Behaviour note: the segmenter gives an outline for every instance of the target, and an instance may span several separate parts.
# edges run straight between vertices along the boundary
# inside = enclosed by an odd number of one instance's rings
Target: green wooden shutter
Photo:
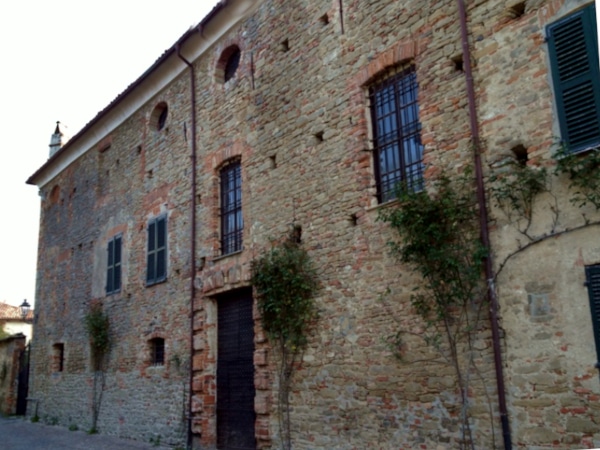
[[[121,288],[121,258],[122,242],[122,238],[119,236],[114,239],[114,251],[113,288],[114,291],[119,291]]]
[[[156,252],[156,225],[155,221],[151,221],[148,226],[148,236],[147,259],[147,283],[151,283],[155,282],[156,276],[155,258]]]
[[[600,369],[600,265],[594,265],[585,267],[586,275],[586,285],[588,290],[594,335],[596,347],[597,359],[596,367]]]
[[[600,72],[598,58],[598,50],[595,5],[591,4],[578,12],[547,26],[548,44],[558,117],[563,141],[571,153],[600,145]]]
[[[166,255],[167,257],[166,248],[167,233],[166,222],[166,217],[162,217],[157,220],[157,237],[156,260],[156,281],[162,281],[166,279]]]
[[[114,277],[114,247],[115,241],[111,239],[108,243],[108,249],[107,247],[108,254],[107,267],[106,290],[106,294],[111,293],[114,289],[113,283]]]

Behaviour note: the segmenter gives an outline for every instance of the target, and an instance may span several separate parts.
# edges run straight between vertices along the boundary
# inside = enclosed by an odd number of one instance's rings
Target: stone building
[[[581,191],[566,174],[553,174],[560,152],[591,158],[600,142],[600,91],[594,2],[586,0],[486,0],[390,1],[227,0],[220,3],[66,144],[56,129],[49,159],[27,182],[40,187],[41,217],[31,393],[38,400],[41,419],[90,429],[95,406],[100,432],[134,439],[203,448],[278,448],[280,439],[274,351],[264,333],[250,282],[250,263],[295,226],[318,271],[320,287],[316,301],[319,312],[290,393],[293,448],[462,448],[471,433],[476,448],[588,448],[600,446],[598,356],[600,330],[598,212],[592,202],[574,203]],[[490,252],[483,267],[489,290],[482,310],[491,312],[470,333],[467,403],[463,409],[455,371],[423,338],[426,325],[411,305],[412,288],[425,284],[418,274],[389,254],[387,242],[395,237],[387,224],[378,219],[382,211],[396,206],[394,184],[404,180],[412,190],[432,189],[442,173],[455,177],[471,169],[479,202],[473,217]],[[100,386],[95,381],[85,319],[92,305],[100,305],[110,324],[110,345]],[[532,200],[510,210],[492,195],[522,172],[538,174],[545,168],[548,176]],[[385,339],[399,330],[406,332],[399,361]]]

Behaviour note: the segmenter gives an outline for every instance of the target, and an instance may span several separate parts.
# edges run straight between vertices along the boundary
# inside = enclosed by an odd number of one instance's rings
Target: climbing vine
[[[461,400],[462,447],[474,448],[469,415],[468,395],[471,373],[477,373],[471,344],[472,332],[477,331],[485,290],[482,275],[482,263],[486,250],[480,240],[476,217],[476,204],[467,174],[453,183],[445,175],[430,186],[430,192],[424,190],[416,192],[403,186],[397,188],[397,203],[381,211],[379,219],[389,224],[396,237],[388,242],[392,254],[420,274],[424,281],[411,296],[411,304],[426,326],[424,338],[428,344],[433,345],[446,362],[454,368]],[[387,341],[399,349],[404,330],[400,330]]]
[[[587,227],[600,225],[600,220],[591,221],[582,211],[582,221],[579,225],[568,227],[560,226],[561,211],[557,197],[553,190],[553,178],[568,177],[569,203],[581,208],[589,204],[600,211],[600,152],[593,150],[581,153],[570,153],[562,145],[555,154],[555,166],[553,172],[530,164],[511,163],[509,174],[494,175],[490,177],[492,195],[500,209],[504,211],[510,224],[527,238],[523,243],[520,239],[516,248],[499,261],[495,274],[495,280],[511,259],[518,254],[550,238],[580,230]],[[544,193],[550,201],[540,209],[552,212],[552,220],[549,228],[544,228],[536,234],[528,232],[533,220],[533,211],[536,203]]]
[[[92,363],[94,372],[92,404],[92,428],[88,431],[92,434],[97,432],[97,422],[101,406],[103,393],[105,388],[105,378],[104,374],[107,356],[110,349],[111,344],[109,332],[110,324],[108,315],[103,310],[101,303],[94,302],[85,316],[84,321],[90,344]]]
[[[582,207],[589,203],[593,205],[597,210],[600,209],[600,149],[596,149],[582,153],[576,153],[568,152],[564,146],[561,146],[556,154],[556,162],[555,175],[567,175],[569,180],[569,188],[573,191],[573,195],[570,200],[575,205]]]
[[[491,192],[496,204],[509,220],[515,223],[519,232],[527,236],[533,221],[534,208],[536,200],[540,194],[547,193],[551,195],[550,184],[550,172],[544,167],[535,167],[513,160],[511,160],[504,165],[502,173],[490,175]],[[556,222],[556,215],[557,211],[556,198],[552,196],[553,202],[550,208],[554,215],[554,222]]]
[[[279,384],[278,401],[279,426],[282,445],[286,450],[291,449],[289,398],[293,371],[307,343],[307,335],[311,324],[315,321],[317,313],[314,301],[314,297],[318,288],[317,273],[310,257],[299,241],[296,227],[294,232],[281,244],[272,246],[271,250],[253,261],[251,282],[255,290],[259,309],[261,313],[263,327],[278,353],[278,380]]]

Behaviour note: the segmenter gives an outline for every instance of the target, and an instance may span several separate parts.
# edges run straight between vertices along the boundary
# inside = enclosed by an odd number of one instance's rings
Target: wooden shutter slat
[[[595,6],[593,4],[561,20],[548,26],[548,46],[555,91],[557,110],[563,140],[571,151],[580,151],[600,144],[600,72],[598,61]]]

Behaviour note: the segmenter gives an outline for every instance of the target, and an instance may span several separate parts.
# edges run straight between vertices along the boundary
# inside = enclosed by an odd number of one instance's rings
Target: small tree
[[[454,369],[461,398],[462,412],[461,417],[463,436],[461,448],[474,448],[470,425],[468,398],[470,373],[475,369],[471,348],[472,334],[477,328],[485,291],[482,281],[482,263],[486,250],[480,240],[476,217],[476,205],[468,177],[462,178],[453,185],[447,177],[442,177],[432,186],[431,193],[424,190],[416,192],[401,184],[397,190],[397,203],[383,210],[379,219],[389,224],[396,233],[396,238],[388,242],[391,251],[401,262],[406,263],[422,276],[424,282],[411,296],[412,307],[425,323],[427,332],[424,337]],[[400,348],[403,329],[391,335],[390,342],[395,348]]]
[[[291,449],[289,396],[293,369],[307,343],[307,334],[309,326],[317,316],[314,301],[314,296],[318,288],[316,271],[308,254],[301,246],[293,234],[280,245],[274,247],[267,253],[252,262],[252,284],[255,289],[262,318],[263,327],[278,353],[278,378],[279,384],[278,401],[279,425],[283,448]]]
[[[110,349],[109,323],[109,319],[108,315],[104,313],[101,303],[95,302],[91,304],[89,312],[86,315],[84,321],[90,344],[92,362],[94,373],[92,408],[92,426],[89,433],[97,433],[97,422],[101,405],[103,392],[105,387],[105,379],[104,374],[107,356]]]

